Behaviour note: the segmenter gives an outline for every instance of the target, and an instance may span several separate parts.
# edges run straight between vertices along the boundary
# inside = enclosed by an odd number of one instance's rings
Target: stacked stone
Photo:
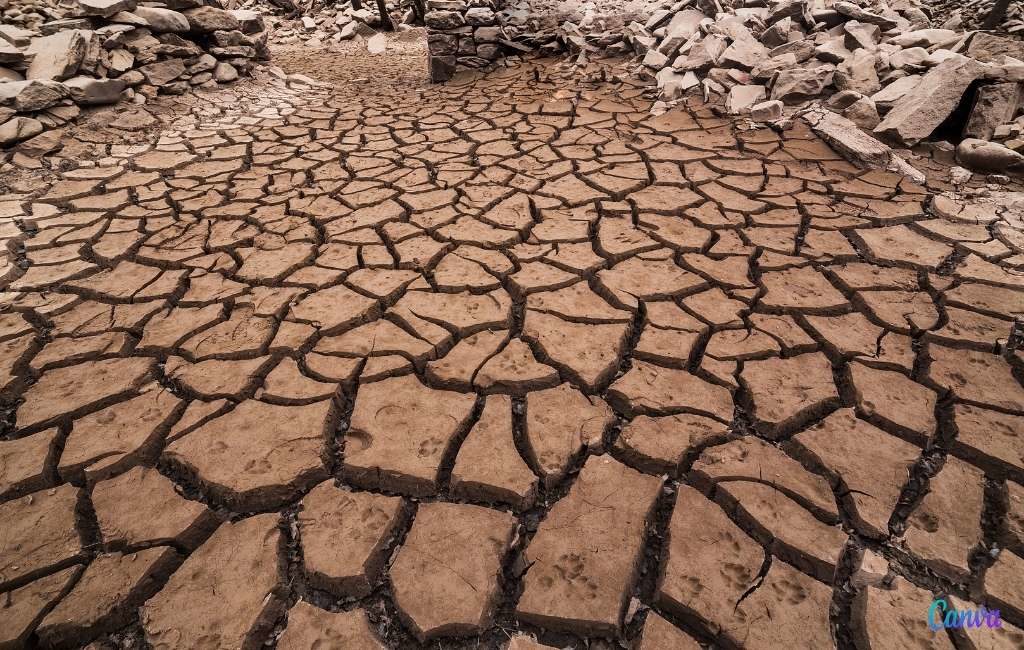
[[[497,12],[502,8],[497,0],[428,0],[425,21],[428,29],[429,67],[432,81],[441,82],[450,79],[458,68],[483,68],[500,57],[505,38],[498,21]]]
[[[255,59],[266,56],[266,33],[260,15],[246,10],[230,11],[202,4],[200,0],[170,0],[138,6],[134,0],[76,0],[71,7],[56,7],[49,15],[64,16],[44,23],[34,18],[38,13],[18,13],[21,25],[0,24],[0,147],[16,143],[68,122],[78,116],[81,106],[108,104],[123,100],[142,104],[159,94],[181,94],[193,87],[208,88],[248,75]]]

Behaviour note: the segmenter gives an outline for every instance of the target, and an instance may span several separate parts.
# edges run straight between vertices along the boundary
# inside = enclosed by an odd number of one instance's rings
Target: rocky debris
[[[0,147],[8,147],[37,135],[44,129],[59,127],[78,115],[78,106],[84,107],[125,102],[143,104],[160,93],[179,94],[191,88],[211,89],[249,74],[258,58],[267,58],[267,32],[259,17],[225,10],[216,3],[206,6],[172,2],[173,6],[139,5],[133,0],[77,0],[59,3],[52,0],[34,0],[30,3],[14,3],[20,12],[0,8],[4,15],[0,46]],[[6,114],[7,107],[18,114]]]

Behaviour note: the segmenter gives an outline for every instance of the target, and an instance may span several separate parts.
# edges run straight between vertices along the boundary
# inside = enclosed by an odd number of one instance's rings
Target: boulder
[[[726,48],[726,42],[724,38],[713,35],[708,35],[702,40],[694,44],[688,54],[679,56],[672,64],[673,68],[680,72],[692,71],[697,72],[704,72],[716,65]]]
[[[826,87],[832,83],[835,71],[834,66],[826,64],[814,67],[798,68],[781,70],[776,77],[772,90],[771,99],[781,101],[786,104],[795,104],[820,95]]]
[[[1002,144],[970,138],[962,141],[957,147],[956,153],[957,159],[964,166],[978,171],[999,172],[1024,172],[1024,155],[1012,150]]]
[[[455,74],[456,66],[456,60],[455,56],[431,56],[429,59],[429,70],[431,81],[435,83],[439,83],[449,80]]]
[[[108,18],[119,12],[124,11],[130,12],[134,10],[136,6],[135,0],[77,0],[76,13],[80,16],[91,16],[95,17]]]
[[[889,65],[894,69],[905,69],[910,68],[915,70],[923,67],[925,62],[929,56],[929,52],[925,49],[921,47],[914,47],[895,52],[889,56]]]
[[[442,11],[434,10],[425,14],[425,24],[430,29],[445,31],[456,29],[463,26],[465,22],[462,14],[454,11]]]
[[[255,11],[242,9],[237,9],[228,11],[239,23],[241,31],[246,34],[252,34],[260,32],[265,29],[265,25],[260,13]]]
[[[851,20],[845,23],[843,27],[845,34],[845,44],[848,49],[852,51],[861,48],[872,50],[876,48],[881,36],[881,30],[878,25]]]
[[[65,81],[64,85],[68,88],[71,98],[77,103],[83,105],[93,105],[112,104],[117,102],[126,87],[125,81],[118,79],[100,79],[82,76],[77,76]]]
[[[1024,102],[1024,84],[1012,83],[1001,83],[982,86],[977,90],[966,125],[963,130],[963,137],[991,140],[996,128],[1011,121],[1020,105]]]
[[[802,113],[803,119],[808,122],[814,132],[847,159],[862,165],[887,169],[905,175],[915,182],[921,184],[925,183],[925,176],[894,153],[888,146],[865,133],[848,119],[818,106]]]
[[[877,25],[883,30],[889,30],[898,26],[896,20],[876,13],[870,12],[851,2],[840,1],[834,4],[833,9],[840,14],[854,20],[863,23],[868,23]]]
[[[144,7],[138,7],[133,14],[145,20],[148,24],[151,30],[156,33],[184,33],[190,30],[190,22],[185,15],[177,11],[162,8]]]
[[[913,145],[928,137],[957,107],[967,89],[973,82],[984,74],[985,66],[971,59],[950,59],[932,69],[921,78],[920,82],[897,102],[874,131],[877,135],[904,145]]]
[[[25,112],[42,110],[54,105],[69,95],[68,89],[61,83],[48,80],[27,80],[4,83],[0,83],[0,106],[9,106],[20,112]]]
[[[496,21],[496,17],[494,13],[490,8],[484,7],[474,7],[465,12],[465,22],[469,25],[480,27],[490,26],[494,25]]]
[[[905,95],[914,89],[920,81],[922,77],[919,75],[909,75],[895,80],[870,97],[882,113],[886,112]]]
[[[871,95],[882,89],[876,70],[876,55],[864,50],[852,56],[838,65],[835,73],[834,82],[837,89],[844,90],[852,90],[865,95]]]
[[[872,100],[867,97],[862,97],[843,109],[842,115],[863,129],[870,130],[876,127],[879,123],[880,119],[877,108]]]
[[[760,102],[766,98],[766,90],[764,86],[758,85],[735,85],[730,90],[726,102],[726,107],[728,112],[735,115],[743,113],[750,109],[751,106]]]
[[[209,6],[204,6],[186,10],[183,12],[188,21],[191,31],[201,33],[207,33],[222,30],[240,30],[240,25],[238,21],[229,11]]]
[[[62,80],[72,76],[77,72],[85,57],[92,32],[77,30],[67,30],[48,36],[40,37],[32,40],[27,51],[35,55],[26,72],[26,79]]]
[[[148,83],[154,86],[164,86],[176,79],[185,72],[185,67],[183,63],[180,59],[172,58],[143,66],[138,69]]]
[[[984,62],[993,62],[1003,55],[1009,56],[1020,61],[1024,61],[1024,41],[1006,38],[991,34],[978,32],[971,38],[966,54],[969,57]]]
[[[228,63],[224,62],[218,62],[213,71],[213,79],[219,83],[227,83],[238,79],[239,75],[235,67]]]
[[[666,29],[666,33],[657,50],[669,58],[675,56],[681,46],[697,33],[699,26],[706,18],[703,12],[692,9],[676,12]]]
[[[43,131],[43,126],[41,122],[35,119],[23,116],[15,116],[0,125],[0,146],[6,146],[32,137],[39,134]]]
[[[917,47],[930,48],[937,45],[950,43],[954,42],[960,38],[962,34],[952,30],[946,29],[927,28],[908,32],[890,38],[887,42],[894,44],[902,48],[908,48]]]
[[[750,118],[756,121],[763,122],[774,121],[780,119],[783,115],[784,106],[781,101],[771,100],[753,105],[750,109]]]
[[[753,39],[741,39],[733,42],[722,54],[716,65],[728,68],[735,68],[746,71],[750,71],[759,63],[770,57],[768,48]]]

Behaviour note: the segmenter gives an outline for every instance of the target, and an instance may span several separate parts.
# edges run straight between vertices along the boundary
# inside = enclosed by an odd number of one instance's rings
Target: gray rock
[[[121,11],[131,11],[135,9],[136,4],[135,0],[77,0],[77,14],[81,16],[93,16],[107,18]]]
[[[239,75],[236,69],[228,63],[222,62],[218,62],[213,71],[213,77],[216,82],[221,83],[227,83],[238,79]]]
[[[146,7],[138,7],[133,14],[145,20],[153,31],[157,33],[183,33],[190,31],[190,23],[184,14],[169,9]]]
[[[820,95],[824,89],[832,83],[834,75],[834,66],[824,64],[816,67],[786,69],[779,72],[772,87],[771,99],[781,101],[786,104],[795,104]]]
[[[120,79],[98,79],[90,77],[78,76],[65,81],[64,85],[69,89],[71,98],[77,103],[83,105],[99,105],[116,103],[126,87],[125,81]]]
[[[496,17],[494,13],[490,8],[484,7],[474,7],[465,12],[465,22],[470,25],[482,27],[494,25],[496,21]]]
[[[764,86],[758,85],[735,85],[730,90],[726,102],[726,108],[729,113],[736,115],[741,114],[747,111],[754,105],[760,102],[766,98],[766,90]]]
[[[222,30],[228,31],[241,29],[237,19],[229,11],[208,6],[187,9],[183,12],[193,32],[206,33]]]
[[[465,22],[462,14],[452,11],[435,11],[428,12],[425,16],[425,23],[428,28],[438,30],[445,31],[457,28],[463,26]]]
[[[753,105],[750,109],[750,115],[751,119],[761,122],[768,122],[780,119],[783,115],[784,105],[781,101],[775,100],[771,100]]]
[[[27,51],[35,55],[26,72],[26,79],[38,79],[61,80],[71,77],[77,72],[85,57],[92,31],[68,30],[51,35],[33,39]]]
[[[906,145],[913,145],[928,137],[956,108],[968,87],[985,72],[983,65],[971,59],[956,60],[950,59],[929,71],[913,89],[905,94],[892,108],[874,132],[884,138]]]
[[[252,34],[260,32],[266,28],[261,14],[255,11],[240,9],[228,11],[239,23],[241,31],[246,34]]]
[[[1015,83],[1002,83],[978,87],[971,109],[968,120],[963,130],[963,137],[990,140],[994,135],[996,128],[1011,121],[1020,105],[1024,102],[1024,85]]]
[[[185,71],[185,67],[183,63],[180,59],[168,59],[140,67],[138,70],[144,77],[146,82],[154,86],[164,86],[181,76]]]
[[[431,81],[437,83],[447,81],[455,74],[456,66],[456,60],[455,56],[431,56],[429,59],[429,70]]]
[[[45,109],[68,97],[69,93],[68,89],[61,83],[49,80],[27,80],[4,83],[0,83],[0,106],[9,106],[20,112],[35,111]]]
[[[41,122],[35,119],[23,116],[17,116],[8,120],[0,125],[0,146],[6,146],[32,137],[39,134],[43,131],[43,126]]]
[[[1008,171],[1017,172],[1024,171],[1024,155],[998,143],[969,138],[962,141],[957,147],[956,153],[957,159],[964,166],[975,170],[997,172]]]

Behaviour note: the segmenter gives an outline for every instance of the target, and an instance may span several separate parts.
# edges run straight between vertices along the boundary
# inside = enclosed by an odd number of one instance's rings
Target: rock
[[[749,71],[762,61],[769,57],[769,50],[757,41],[750,39],[741,39],[733,42],[722,54],[717,64],[727,68],[737,68],[742,70]]]
[[[34,39],[26,51],[35,55],[26,72],[26,79],[64,80],[74,75],[84,59],[91,33],[77,30],[67,30],[55,34]]]
[[[119,79],[99,79],[82,76],[77,76],[65,81],[64,85],[69,89],[71,98],[78,104],[87,105],[113,104],[118,101],[122,92],[126,87],[126,83]]]
[[[958,32],[947,29],[943,29],[927,28],[903,33],[888,39],[887,42],[903,48],[921,47],[930,48],[936,45],[945,44],[958,40],[962,35]]]
[[[165,86],[182,75],[185,71],[185,67],[181,59],[173,58],[146,65],[137,69],[145,78],[147,83],[157,86]]]
[[[863,129],[870,130],[876,127],[880,123],[880,118],[876,107],[873,101],[867,97],[862,97],[853,103],[844,110],[842,115]]]
[[[889,64],[891,68],[898,70],[906,68],[918,69],[923,66],[929,55],[929,53],[926,49],[919,47],[910,48],[893,53],[889,58]]]
[[[748,110],[753,105],[765,99],[767,94],[764,86],[758,85],[736,85],[730,91],[726,103],[727,109],[730,114],[740,114]]]
[[[1016,83],[1001,83],[983,86],[977,90],[967,123],[964,128],[963,133],[964,138],[975,138],[983,140],[991,140],[996,128],[1011,121],[1020,105],[1024,102],[1024,85]]]
[[[224,62],[218,62],[213,71],[213,78],[219,83],[226,83],[237,80],[239,76],[238,72],[231,64]]]
[[[786,104],[795,104],[820,95],[828,85],[832,84],[835,67],[828,65],[823,65],[812,68],[803,68],[785,69],[780,71],[773,85],[771,96],[771,100],[779,100]]]
[[[836,2],[832,8],[840,14],[863,23],[868,23],[877,25],[883,30],[889,30],[898,26],[897,22],[890,18],[864,10],[859,6],[851,2],[844,2]]]
[[[22,67],[26,62],[31,60],[31,55],[19,48],[11,44],[0,41],[0,63]]]
[[[42,123],[35,119],[23,116],[17,116],[12,118],[0,125],[0,145],[5,146],[28,139],[44,131]]]
[[[706,18],[703,12],[692,9],[688,9],[674,14],[666,30],[665,35],[657,49],[662,54],[669,58],[673,57],[684,43],[696,34],[699,26]]]
[[[206,33],[223,30],[227,31],[240,29],[240,22],[228,11],[209,6],[204,6],[186,10],[184,14],[193,32]]]
[[[775,100],[771,100],[750,106],[750,116],[752,120],[764,122],[774,121],[779,119],[783,116],[784,105],[781,101]]]
[[[358,648],[362,650],[386,650],[386,646],[376,637],[364,611],[358,609],[346,612],[331,612],[300,601],[288,611],[288,625],[277,643],[278,650],[307,650],[311,648]]]
[[[21,48],[27,47],[30,43],[31,39],[34,35],[32,31],[20,28],[14,25],[5,23],[0,25],[0,40],[5,41],[16,47]]]
[[[169,9],[143,6],[135,9],[130,15],[136,16],[143,19],[154,33],[183,33],[189,31],[190,27],[189,21],[184,14]]]
[[[256,34],[265,30],[265,25],[261,14],[255,11],[242,9],[235,9],[228,12],[239,22],[240,30],[245,34]]]
[[[882,113],[888,112],[896,102],[897,102],[905,95],[916,87],[922,78],[920,75],[910,75],[900,78],[887,85],[871,97],[879,111]]]
[[[78,15],[87,16],[95,16],[104,18],[108,18],[121,11],[134,11],[136,4],[134,0],[76,0]]]
[[[876,71],[876,56],[864,51],[850,57],[838,65],[834,77],[835,86],[841,90],[852,90],[865,95],[872,95],[882,88]]]
[[[694,45],[686,55],[681,55],[673,61],[672,65],[677,71],[684,72],[689,71],[702,72],[707,70],[717,63],[727,46],[724,38],[713,35],[709,35]]]
[[[973,138],[969,138],[962,141],[957,147],[956,155],[959,162],[968,168],[981,171],[999,172],[1006,170],[1015,172],[1024,170],[1024,155],[996,142],[989,142]]]
[[[462,14],[454,11],[431,10],[425,16],[425,23],[428,28],[440,31],[449,31],[463,26],[465,22]]]
[[[1024,42],[1018,40],[1002,37],[994,34],[978,32],[973,35],[967,50],[966,56],[985,63],[997,61],[1003,54],[1019,61],[1024,61]]]
[[[13,110],[21,112],[40,111],[46,109],[70,94],[68,88],[59,82],[30,79],[26,81],[18,81],[0,84],[0,105],[9,105]]]
[[[875,48],[880,40],[881,30],[877,25],[852,20],[842,25],[845,32],[845,44],[848,49],[852,51],[861,48],[871,50]]]
[[[968,86],[984,74],[984,66],[970,59],[959,60],[951,59],[928,71],[916,86],[899,100],[874,131],[878,135],[904,145],[913,145],[928,137],[956,108]]]
[[[370,54],[383,54],[387,48],[387,36],[381,32],[368,39],[366,43],[367,49]]]
[[[477,26],[477,27],[494,25],[496,20],[494,11],[486,7],[473,7],[465,12],[465,20],[468,25]]]

